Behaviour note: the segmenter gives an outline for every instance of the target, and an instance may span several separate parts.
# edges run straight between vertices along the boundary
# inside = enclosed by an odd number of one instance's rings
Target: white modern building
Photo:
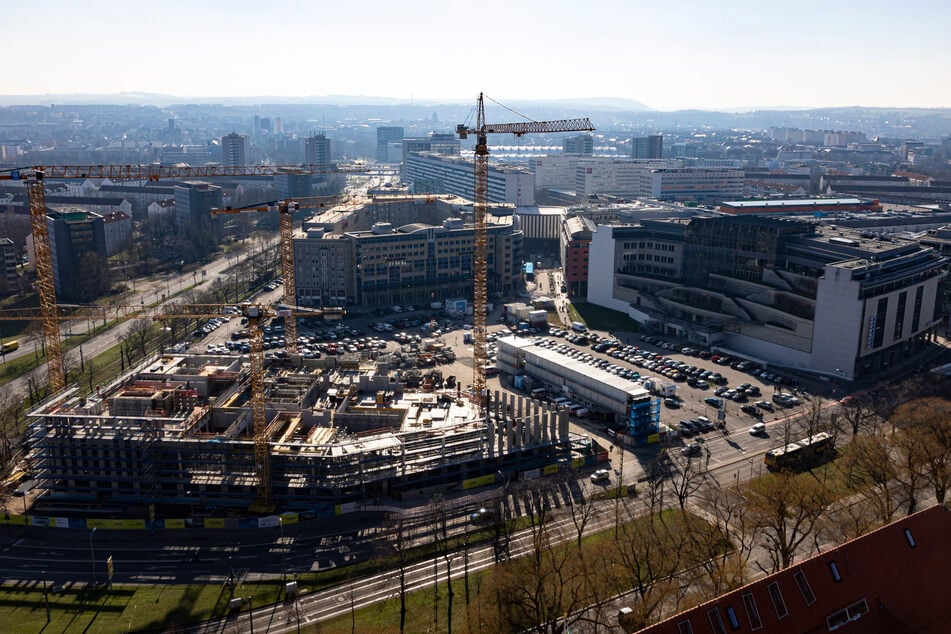
[[[647,169],[666,167],[668,163],[662,160],[648,160],[597,158],[586,158],[576,163],[574,190],[580,195],[589,196],[608,194],[629,197],[636,197],[644,195],[644,176]]]
[[[690,167],[688,168],[663,168],[651,169],[643,174],[639,196],[668,201],[695,202],[705,202],[729,200],[742,196],[744,188],[744,171],[735,169]]]
[[[948,260],[931,249],[911,242],[863,237],[862,233],[801,220],[748,216],[744,217],[694,218],[689,221],[647,221],[627,226],[600,225],[592,237],[589,255],[588,302],[623,312],[649,329],[752,360],[764,366],[778,366],[846,379],[864,376],[900,360],[920,349],[941,321],[941,285],[948,274]]]
[[[412,183],[414,193],[450,194],[471,199],[474,194],[474,165],[472,161],[457,157],[438,154],[431,152],[411,152],[404,156],[403,171],[404,182]],[[488,178],[488,203],[509,203],[518,206],[526,206],[533,205],[535,188],[534,175],[524,168],[494,166],[490,164]]]
[[[591,158],[583,156],[553,155],[533,158],[528,162],[535,176],[535,190],[557,189],[574,190],[576,185],[576,169],[579,162]]]

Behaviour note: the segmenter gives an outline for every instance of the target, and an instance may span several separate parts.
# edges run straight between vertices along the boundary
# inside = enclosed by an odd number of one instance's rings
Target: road
[[[238,261],[235,257],[224,255],[211,262],[200,271],[161,276],[138,281],[135,286],[136,290],[131,292],[124,301],[124,305],[157,306],[177,300],[178,294],[197,284],[197,288],[208,288],[217,280],[226,281],[231,278],[230,270]],[[78,346],[65,353],[68,368],[80,367],[80,354],[86,361],[109,349],[133,327],[134,320],[127,320],[83,343],[81,352]],[[45,376],[46,364],[12,381],[4,388],[5,392],[17,395],[17,400],[25,399],[29,393],[28,377],[34,374]],[[87,332],[94,324],[88,321],[65,321],[60,329],[65,339]],[[28,340],[24,340],[17,351],[5,355],[4,362],[35,354],[34,346]],[[277,238],[268,242],[264,248],[273,249],[278,243]]]

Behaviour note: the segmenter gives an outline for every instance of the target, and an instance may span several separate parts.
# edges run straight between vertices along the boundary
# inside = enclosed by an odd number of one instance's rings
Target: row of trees
[[[688,458],[676,451],[663,452],[652,465],[636,499],[624,497],[605,502],[585,497],[572,480],[538,480],[521,484],[512,492],[516,503],[526,511],[528,547],[518,556],[507,556],[515,537],[501,501],[494,511],[498,523],[488,533],[498,564],[491,572],[470,580],[467,572],[469,545],[447,530],[445,505],[433,503],[434,564],[442,565],[442,592],[434,586],[431,618],[406,612],[408,542],[402,522],[388,532],[401,605],[400,632],[425,625],[432,630],[451,631],[457,593],[446,590],[449,575],[464,566],[465,620],[467,630],[502,632],[531,631],[558,633],[584,623],[597,627],[617,626],[616,595],[626,593],[622,603],[634,609],[628,627],[640,627],[745,584],[754,572],[776,572],[825,546],[853,539],[916,509],[926,494],[944,502],[951,479],[951,402],[942,396],[945,384],[912,379],[892,394],[857,399],[851,406],[828,416],[819,402],[805,407],[797,422],[781,432],[790,439],[825,430],[850,443],[835,461],[800,474],[791,471],[769,472],[742,483],[739,472],[717,481],[706,468],[706,457]],[[562,521],[551,521],[553,503],[563,508]],[[606,531],[588,536],[593,525]]]

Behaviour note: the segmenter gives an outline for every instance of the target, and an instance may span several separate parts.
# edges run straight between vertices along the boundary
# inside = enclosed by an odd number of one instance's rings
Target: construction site
[[[35,248],[39,310],[6,311],[4,318],[42,321],[51,396],[32,410],[26,441],[28,470],[41,511],[115,514],[140,505],[153,511],[157,505],[250,510],[255,513],[307,509],[384,496],[402,499],[425,498],[435,493],[474,488],[521,477],[530,478],[594,461],[598,452],[585,437],[571,438],[568,429],[568,412],[486,389],[486,325],[488,278],[488,133],[523,134],[593,129],[587,119],[490,125],[485,123],[483,98],[480,94],[475,127],[457,126],[459,137],[476,136],[471,271],[473,278],[472,389],[440,388],[428,381],[413,390],[398,360],[345,357],[307,358],[297,352],[297,317],[341,318],[345,311],[337,306],[300,310],[296,291],[292,215],[301,201],[283,200],[241,209],[211,209],[212,214],[278,211],[282,268],[286,277],[283,303],[275,307],[246,303],[240,307],[251,337],[246,356],[162,354],[126,372],[111,384],[84,392],[68,384],[60,321],[64,319],[154,319],[212,319],[233,311],[227,306],[162,303],[147,307],[81,307],[63,311],[57,306],[44,185],[47,179],[157,179],[360,172],[366,168],[280,167],[42,166],[3,175],[5,179],[25,179]],[[273,317],[285,318],[286,357],[269,359],[264,356],[263,323]]]
[[[567,410],[552,411],[530,400],[497,394],[490,400],[490,416],[481,418],[477,407],[453,390],[406,390],[388,362],[332,359],[308,360],[299,368],[273,364],[266,369],[266,434],[270,464],[271,499],[277,509],[299,510],[383,496],[410,499],[487,484],[591,454],[584,438],[569,438]],[[39,498],[41,506],[69,510],[114,512],[131,506],[163,504],[206,508],[247,508],[255,502],[259,473],[255,458],[248,357],[177,355],[162,356],[138,367],[94,395],[83,397],[72,387],[34,410],[28,439],[31,477],[45,494]]]

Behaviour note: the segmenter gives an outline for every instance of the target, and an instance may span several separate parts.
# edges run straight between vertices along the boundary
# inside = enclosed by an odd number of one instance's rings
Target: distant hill
[[[78,105],[98,104],[103,105],[142,105],[165,106],[185,103],[190,104],[251,105],[266,104],[321,104],[347,106],[360,105],[379,105],[383,106],[408,105],[461,105],[470,103],[455,99],[416,99],[411,102],[405,98],[395,98],[361,95],[317,95],[294,97],[267,95],[240,97],[185,97],[153,93],[128,92],[108,94],[54,94],[32,95],[0,95],[0,106],[25,105],[73,104]],[[530,99],[507,101],[509,105],[522,104],[526,105],[541,104],[548,106],[564,106],[572,109],[581,108],[626,111],[650,111],[649,107],[636,100],[610,97],[592,97],[588,98],[549,99]]]

